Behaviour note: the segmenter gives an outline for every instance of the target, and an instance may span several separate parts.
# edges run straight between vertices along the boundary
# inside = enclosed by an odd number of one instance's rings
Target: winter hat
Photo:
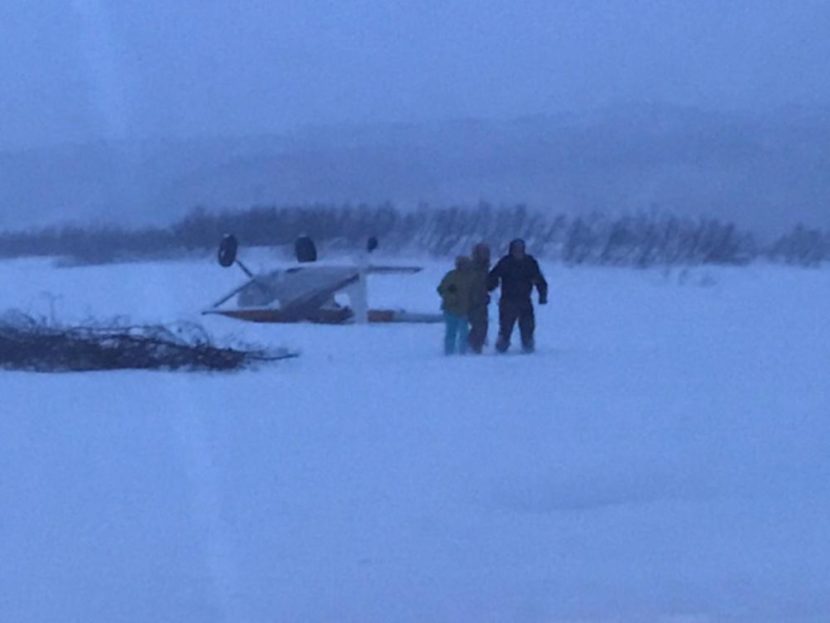
[[[489,265],[491,258],[490,246],[482,242],[474,245],[472,252],[472,260],[477,263]]]
[[[511,241],[509,247],[509,253],[512,253],[514,249],[519,245],[523,251],[526,249],[525,240],[518,238]]]

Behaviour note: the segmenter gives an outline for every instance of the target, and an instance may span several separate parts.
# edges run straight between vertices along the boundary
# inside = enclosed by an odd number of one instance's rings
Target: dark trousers
[[[474,353],[481,353],[487,337],[488,327],[488,305],[483,305],[478,307],[471,309],[468,318],[470,323],[469,344]]]
[[[534,309],[530,299],[517,301],[502,299],[499,304],[499,318],[500,324],[498,341],[496,347],[499,352],[505,352],[509,347],[514,326],[518,320],[523,350],[531,352],[534,348],[534,338],[535,322]]]

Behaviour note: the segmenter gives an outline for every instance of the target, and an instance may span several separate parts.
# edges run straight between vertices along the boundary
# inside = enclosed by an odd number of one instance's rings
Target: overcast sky
[[[830,0],[456,0],[356,0],[140,0],[4,0],[0,5],[0,147],[54,143],[106,136],[212,135],[280,131],[311,123],[398,121],[468,117],[500,118],[592,108],[620,102],[656,101],[721,109],[766,109],[791,104],[822,105],[830,101],[827,61],[830,57]]]

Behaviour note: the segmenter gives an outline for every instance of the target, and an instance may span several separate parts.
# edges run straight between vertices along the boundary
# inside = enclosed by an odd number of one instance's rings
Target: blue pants
[[[445,354],[449,355],[457,352],[463,354],[467,353],[469,334],[469,326],[467,317],[454,314],[448,312],[444,312],[445,326]]]

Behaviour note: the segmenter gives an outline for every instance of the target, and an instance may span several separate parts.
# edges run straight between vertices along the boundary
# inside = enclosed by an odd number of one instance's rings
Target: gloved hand
[[[546,305],[548,301],[547,300],[547,296],[540,296],[539,299],[539,304],[542,305]]]

